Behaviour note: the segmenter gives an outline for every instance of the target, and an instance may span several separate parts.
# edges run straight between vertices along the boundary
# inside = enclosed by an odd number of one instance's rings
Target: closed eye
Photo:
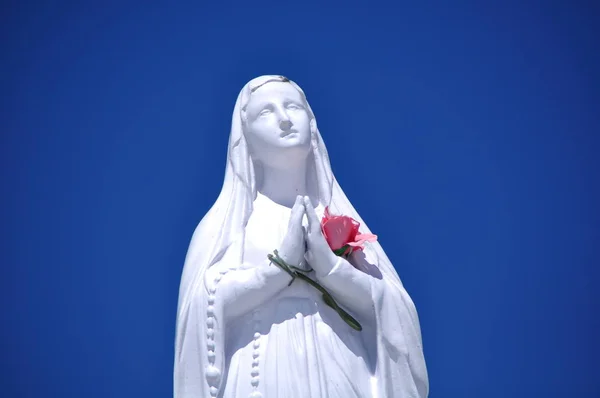
[[[290,103],[287,105],[287,109],[294,110],[302,109],[303,108],[299,105],[294,103]]]
[[[263,109],[259,114],[259,116],[265,116],[271,113],[272,111],[269,109]]]

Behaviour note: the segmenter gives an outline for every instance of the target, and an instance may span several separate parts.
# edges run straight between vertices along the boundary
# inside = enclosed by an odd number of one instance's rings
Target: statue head
[[[285,168],[295,168],[304,163],[311,150],[311,138],[315,122],[304,95],[298,87],[286,78],[277,76],[267,76],[254,79],[249,84],[250,88],[242,105],[242,119],[244,135],[248,145],[249,152],[253,160],[269,167],[280,169]]]

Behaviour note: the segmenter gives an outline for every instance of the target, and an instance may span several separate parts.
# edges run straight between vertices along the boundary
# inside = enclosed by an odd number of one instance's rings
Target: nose
[[[280,129],[284,131],[290,130],[293,124],[289,119],[285,119],[281,121],[280,122]]]

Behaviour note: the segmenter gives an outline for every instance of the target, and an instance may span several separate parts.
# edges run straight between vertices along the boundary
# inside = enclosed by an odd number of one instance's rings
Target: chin
[[[290,137],[287,139],[283,139],[278,142],[278,147],[281,152],[285,153],[285,156],[290,158],[302,157],[302,158],[307,156],[311,149],[310,140],[301,139],[300,137]]]

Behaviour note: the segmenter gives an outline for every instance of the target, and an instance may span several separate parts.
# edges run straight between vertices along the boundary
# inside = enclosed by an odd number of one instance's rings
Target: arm
[[[316,273],[317,280],[327,289],[341,305],[354,311],[364,317],[372,317],[374,313],[373,293],[375,289],[380,289],[383,282],[381,279],[360,270],[368,267],[374,267],[374,265],[368,262],[363,253],[351,254],[350,261],[334,255],[335,258],[327,256],[327,260],[321,261],[321,265]]]
[[[265,255],[265,262],[255,267],[247,269],[243,269],[227,270],[226,264],[222,263],[212,267],[207,273],[207,285],[210,294],[211,286],[215,291],[215,301],[222,303],[225,307],[226,318],[231,319],[244,314],[258,307],[286,287],[290,280],[290,276],[275,265],[270,265]],[[228,271],[223,275],[223,270]]]
[[[332,295],[334,299],[344,306],[364,316],[371,317],[374,309],[373,298],[374,289],[382,288],[381,278],[373,277],[375,266],[367,262],[363,253],[355,253],[349,258],[352,263],[333,253],[323,235],[320,224],[310,200],[306,197],[305,205],[308,223],[307,243],[308,247],[306,259],[315,271],[317,279]],[[364,272],[356,268],[364,270]]]
[[[214,301],[219,300],[226,308],[226,317],[230,319],[246,313],[264,303],[288,285],[291,279],[290,275],[275,265],[270,263],[265,252],[263,259],[254,262],[253,267],[240,269],[236,266],[241,260],[238,255],[243,249],[243,242],[242,238],[229,248],[219,263],[207,270],[206,277],[206,283],[209,295],[214,291]],[[292,209],[287,233],[281,245],[282,256],[288,263],[299,264],[304,254],[304,236],[302,226],[302,217],[304,213],[304,207],[300,195]]]

